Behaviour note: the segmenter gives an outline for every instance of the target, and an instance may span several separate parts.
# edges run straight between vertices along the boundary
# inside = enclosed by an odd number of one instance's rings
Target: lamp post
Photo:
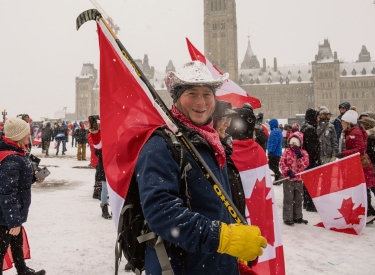
[[[3,122],[4,124],[5,122],[5,118],[7,114],[7,112],[5,108],[2,110]]]
[[[66,113],[67,107],[63,107],[64,113],[64,120],[66,120]]]

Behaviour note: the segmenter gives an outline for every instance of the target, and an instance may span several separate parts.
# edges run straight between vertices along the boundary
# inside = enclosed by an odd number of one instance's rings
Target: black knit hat
[[[234,109],[237,113],[237,115],[233,117],[231,125],[227,128],[227,133],[232,136],[233,140],[242,140],[249,139],[253,138],[253,135],[255,126],[256,118],[252,107],[249,103],[245,103],[242,107],[243,108],[238,108]]]
[[[237,114],[236,111],[232,110],[232,106],[230,102],[218,100],[216,100],[215,106],[215,110],[212,116],[213,118],[213,123],[214,123],[213,127],[216,128],[217,121],[221,118],[223,117],[230,116],[232,117],[236,115]]]

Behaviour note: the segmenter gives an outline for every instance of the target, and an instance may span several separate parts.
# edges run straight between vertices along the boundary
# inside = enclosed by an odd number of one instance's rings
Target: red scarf
[[[9,151],[0,151],[0,163],[8,156],[13,154],[22,155],[20,156],[24,156],[27,154],[24,152],[22,153],[14,151],[7,150]],[[24,151],[25,149],[20,146],[15,142],[9,139],[4,136],[2,138],[5,143],[12,145],[23,150]]]
[[[213,121],[206,125],[201,126],[197,126],[193,124],[191,120],[189,119],[182,113],[173,105],[172,108],[172,112],[173,116],[183,123],[183,124],[199,133],[210,145],[214,150],[215,152],[215,157],[218,162],[222,168],[225,166],[226,161],[226,157],[224,149],[220,141],[219,135],[213,127]]]

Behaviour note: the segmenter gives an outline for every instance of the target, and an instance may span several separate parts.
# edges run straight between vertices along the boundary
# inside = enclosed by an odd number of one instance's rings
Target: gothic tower
[[[223,73],[228,72],[232,81],[238,82],[238,58],[237,35],[236,4],[235,0],[204,0],[204,52],[206,57]]]

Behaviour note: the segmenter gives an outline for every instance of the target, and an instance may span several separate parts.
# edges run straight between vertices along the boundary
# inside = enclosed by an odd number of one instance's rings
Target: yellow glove
[[[229,224],[221,223],[221,227],[219,243],[218,252],[224,254],[228,254],[232,256],[240,258],[241,260],[250,261],[254,260],[257,256],[261,256],[263,253],[262,247],[263,248],[267,247],[267,242],[265,238],[261,236],[261,233],[259,228],[255,226],[246,225],[238,224]]]

